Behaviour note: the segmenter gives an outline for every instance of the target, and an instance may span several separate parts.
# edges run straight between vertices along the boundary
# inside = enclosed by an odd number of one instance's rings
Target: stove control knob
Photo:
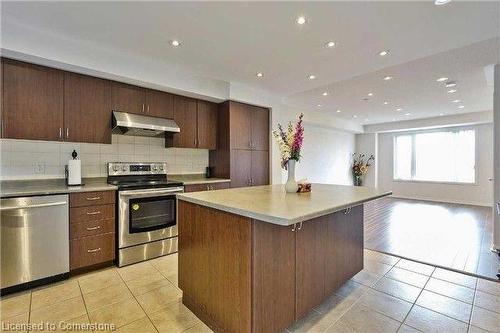
[[[119,165],[113,165],[113,169],[112,167],[113,171],[117,172],[118,170],[119,172],[120,166]]]
[[[124,165],[122,168],[122,169],[125,173],[128,169],[128,166]]]
[[[163,165],[159,165],[159,170],[161,171],[165,170],[164,169]]]
[[[158,168],[155,164],[153,167],[153,171],[157,171],[158,169]]]

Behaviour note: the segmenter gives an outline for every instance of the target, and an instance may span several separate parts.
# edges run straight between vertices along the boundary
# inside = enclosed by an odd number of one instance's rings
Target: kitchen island
[[[280,332],[305,315],[334,291],[363,268],[363,203],[391,194],[373,188],[333,185],[313,184],[313,192],[286,194],[282,185],[252,187],[183,194],[178,195],[179,263],[179,286],[183,292],[183,303],[216,332]]]

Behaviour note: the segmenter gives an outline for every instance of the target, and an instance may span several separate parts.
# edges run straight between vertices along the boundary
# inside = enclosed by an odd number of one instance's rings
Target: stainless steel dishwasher
[[[37,281],[41,282],[46,279],[55,278],[69,272],[69,230],[68,195],[54,195],[50,196],[38,196],[0,199],[1,246],[0,277],[2,293],[8,288]]]

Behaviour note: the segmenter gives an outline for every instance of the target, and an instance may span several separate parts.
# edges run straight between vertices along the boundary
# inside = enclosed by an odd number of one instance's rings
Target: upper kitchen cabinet
[[[144,114],[146,110],[145,100],[146,98],[146,93],[144,88],[126,84],[116,82],[112,82],[111,103],[111,108],[113,111],[117,111],[138,114]]]
[[[82,75],[70,73],[64,73],[64,131],[63,135],[65,141],[99,143],[111,144],[111,86],[109,81]]]
[[[206,101],[198,100],[197,109],[197,147],[199,148],[212,150],[217,148],[217,116],[218,104]]]
[[[231,148],[236,149],[263,150],[269,150],[269,109],[237,102],[229,101],[230,114]]]
[[[3,60],[3,100],[2,123],[2,138],[58,141],[63,139],[63,87],[64,77],[63,72],[55,69],[4,59]]]
[[[180,148],[197,148],[197,100],[191,98],[174,95],[173,105],[174,113],[173,119],[180,126],[180,133],[173,134],[173,147]],[[166,140],[167,147],[169,145],[168,140]]]
[[[148,115],[157,117],[173,119],[174,112],[173,109],[173,104],[174,96],[168,93],[160,91],[148,89],[145,96],[146,100],[145,101],[146,108],[145,112],[147,116]]]

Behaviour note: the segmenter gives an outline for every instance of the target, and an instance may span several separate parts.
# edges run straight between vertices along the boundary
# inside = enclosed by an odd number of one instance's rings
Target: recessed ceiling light
[[[353,118],[357,118],[357,115],[353,115]]]
[[[172,46],[176,47],[180,46],[180,42],[177,40],[172,40],[171,43]]]
[[[397,108],[396,111],[402,111],[402,108]]]
[[[379,51],[379,56],[385,56],[389,55],[389,50],[384,50],[380,52]]]
[[[256,76],[260,78],[263,77],[263,73],[262,72],[258,72],[257,74],[256,72]]]
[[[409,116],[411,114],[409,113],[405,113],[405,116]]]
[[[332,48],[336,46],[336,42],[332,41],[327,41],[329,42],[325,43],[325,46],[328,48]]]
[[[444,5],[452,1],[453,0],[435,0],[434,2],[436,6]]]
[[[388,101],[384,101],[383,103],[384,105],[388,105],[390,103]]]
[[[448,88],[454,87],[458,84],[454,81],[449,81],[445,83],[445,86]]]
[[[462,101],[460,99],[456,99],[451,102],[456,103],[458,103]]]
[[[321,104],[317,104],[318,107],[322,107],[322,105]]]
[[[450,93],[454,93],[458,91],[455,89],[451,89],[446,92]]]
[[[306,23],[306,18],[303,16],[299,16],[296,20],[297,24],[302,25]]]
[[[310,75],[307,77],[311,80],[313,80],[317,77],[316,76],[311,74],[312,75]]]
[[[369,92],[371,93],[366,94],[371,97],[372,95],[373,97],[373,93]]]
[[[327,96],[328,94],[328,92],[323,92],[322,94],[323,96]]]
[[[458,108],[460,109],[462,109],[466,106],[462,105],[459,105]]]
[[[436,80],[438,82],[443,82],[448,80],[448,78],[446,77],[441,77]]]
[[[442,116],[445,114],[443,113],[438,114],[441,116]]]
[[[341,113],[341,110],[336,110],[337,113]]]
[[[388,81],[388,80],[392,80],[394,78],[391,76],[385,76],[383,79],[383,80]]]

